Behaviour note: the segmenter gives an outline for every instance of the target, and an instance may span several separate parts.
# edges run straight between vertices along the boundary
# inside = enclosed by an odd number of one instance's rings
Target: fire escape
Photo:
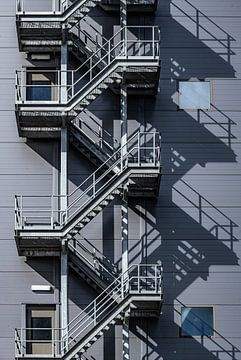
[[[160,155],[160,136],[158,132],[137,131],[127,137],[127,95],[155,95],[158,87],[160,64],[159,48],[160,38],[158,26],[127,26],[127,12],[154,12],[157,4],[157,0],[79,0],[58,4],[54,0],[49,11],[40,9],[28,10],[28,0],[17,0],[17,29],[20,51],[26,52],[30,61],[41,57],[47,62],[54,58],[55,67],[37,68],[33,66],[16,72],[16,118],[20,136],[28,138],[60,138],[61,149],[60,184],[59,195],[34,196],[22,195],[15,197],[15,237],[19,255],[28,257],[41,256],[58,256],[61,260],[61,327],[52,330],[51,350],[44,354],[38,354],[36,358],[87,359],[86,352],[112,325],[120,322],[128,335],[128,319],[132,317],[159,316],[162,303],[162,264],[129,264],[128,251],[128,198],[149,197],[158,196],[161,172]],[[121,199],[122,251],[121,268],[117,266],[81,236],[81,232],[100,212],[117,198]],[[120,141],[101,128],[94,118],[88,111],[88,106],[108,88],[120,96],[121,120],[121,137]],[[72,320],[68,320],[67,270],[68,266],[100,294]],[[96,170],[70,193],[67,187],[67,154],[68,142],[96,166]],[[120,26],[108,40],[86,20],[86,15],[98,4],[105,11],[120,11]],[[20,328],[15,330],[15,359],[36,357],[31,351],[31,339],[28,335],[33,329]],[[69,53],[79,63],[77,68],[71,68],[68,61]],[[127,357],[123,349],[123,359]]]

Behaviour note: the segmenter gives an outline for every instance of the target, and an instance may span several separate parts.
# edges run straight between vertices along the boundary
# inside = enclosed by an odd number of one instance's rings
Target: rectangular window
[[[29,71],[27,74],[27,100],[32,101],[49,101],[56,100],[57,88],[58,87],[54,86],[56,83],[55,78],[55,74],[52,72],[41,73],[39,72],[33,72]]]
[[[29,90],[29,100],[44,101],[51,100],[51,82],[48,80],[44,81],[33,81],[31,82],[31,86]]]
[[[35,354],[33,355],[42,354],[52,354],[53,349],[53,345],[52,341],[55,340],[55,334],[54,330],[55,326],[55,306],[49,305],[30,305],[27,307],[26,320],[27,327],[26,336],[26,340],[27,354]]]
[[[179,81],[179,109],[188,110],[207,110],[211,109],[211,81]]]
[[[213,307],[181,307],[181,336],[187,337],[194,336],[213,336],[214,332]]]

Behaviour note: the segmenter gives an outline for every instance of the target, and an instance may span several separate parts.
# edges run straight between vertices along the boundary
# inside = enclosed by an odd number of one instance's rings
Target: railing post
[[[95,185],[96,178],[95,171],[93,174],[93,199],[95,197],[96,189],[96,183]]]
[[[155,148],[155,139],[156,133],[154,133],[153,136],[153,165],[155,166],[156,165],[156,161]]]
[[[21,93],[21,101],[23,102],[25,97],[24,96],[23,94],[24,88],[23,84],[24,80],[23,69],[21,69],[21,75],[20,80],[21,78],[20,82],[21,81],[20,85]]]
[[[155,29],[153,25],[152,30],[152,45],[153,53],[153,57],[155,57],[155,32],[154,31]]]
[[[137,148],[138,154],[138,166],[140,166],[141,165],[140,160],[140,132],[138,132],[138,144]]]
[[[96,298],[94,301],[94,327],[96,325],[97,321],[96,309],[97,303],[96,302]]]
[[[20,333],[20,348],[21,356],[23,356],[24,355],[23,350],[24,349],[23,344],[24,339],[23,338],[23,329],[21,326]],[[27,344],[25,344],[25,349],[27,346]]]
[[[20,199],[20,225],[22,229],[23,227],[23,197],[21,194]]]
[[[138,269],[137,276],[138,278],[137,283],[138,281],[138,293],[140,293],[140,264],[137,265]]]
[[[124,44],[125,54],[126,59],[128,56],[128,51],[127,36],[127,26],[125,26],[124,29],[124,38],[125,46]]]
[[[90,82],[92,79],[92,57],[90,57]]]
[[[98,34],[96,31],[95,37],[95,41],[96,45],[95,43],[96,47],[95,51],[97,51],[98,47]]]
[[[52,194],[51,196],[51,227],[53,230],[54,218],[54,198]]]
[[[103,145],[103,135],[102,128],[100,125],[98,129],[99,131],[98,130],[99,141],[99,145],[102,149]]]
[[[110,39],[108,42],[108,64],[110,64],[111,60],[111,52]]]
[[[72,98],[74,97],[74,72],[72,69],[71,76],[71,84]]]
[[[158,291],[158,280],[157,282],[158,278],[157,274],[158,276],[157,271],[157,265],[155,265],[155,284],[156,294]]]

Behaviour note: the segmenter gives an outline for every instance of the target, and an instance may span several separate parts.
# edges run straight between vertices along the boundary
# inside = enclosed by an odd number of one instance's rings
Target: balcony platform
[[[161,294],[159,295],[148,294],[142,293],[144,294],[132,295],[132,301],[130,307],[130,311],[129,316],[134,318],[141,317],[146,317],[150,318],[150,317],[154,318],[159,317],[161,310],[161,309],[163,302],[163,298]]]
[[[127,8],[128,12],[133,13],[148,13],[155,12],[157,8],[157,6],[158,0],[140,0],[132,1],[134,0],[130,0],[128,1],[127,2]],[[119,0],[102,0],[101,5],[100,5],[105,11],[110,12],[119,12],[120,9]]]
[[[25,100],[17,102],[15,109],[16,116],[19,134],[20,136],[28,138],[48,138],[59,137],[62,124],[71,122],[77,115],[80,111],[76,106],[76,110],[65,111],[66,106],[52,100],[42,102]],[[120,73],[127,85],[128,95],[136,95],[145,96],[155,95],[157,92],[159,80],[160,68],[158,61],[152,64],[152,63],[147,67],[138,66],[134,67],[127,67],[124,73],[121,69]],[[120,90],[120,83],[115,82],[110,85],[112,90],[118,94]],[[87,103],[84,107],[88,107]]]
[[[50,239],[40,237],[38,238],[25,237],[16,235],[15,238],[16,243],[19,256],[34,257],[59,257],[61,253],[61,240],[58,238],[48,238]]]

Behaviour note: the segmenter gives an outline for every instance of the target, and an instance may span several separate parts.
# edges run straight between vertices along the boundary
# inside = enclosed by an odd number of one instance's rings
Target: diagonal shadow
[[[174,300],[198,278],[207,281],[211,265],[238,265],[238,259],[234,250],[237,239],[235,235],[237,224],[209,202],[208,206],[212,213],[207,212],[206,199],[187,183],[188,193],[198,198],[197,203],[192,200],[190,207],[196,210],[197,219],[177,206],[173,199],[174,192],[185,201],[190,201],[189,195],[177,186],[183,175],[197,165],[203,167],[210,162],[223,163],[231,163],[237,161],[231,143],[235,138],[232,132],[233,120],[216,107],[215,110],[222,115],[224,120],[217,120],[211,112],[197,112],[194,116],[178,110],[172,96],[176,89],[176,80],[193,78],[235,78],[235,73],[232,63],[233,49],[232,51],[233,38],[204,14],[187,2],[193,12],[191,16],[188,10],[178,9],[186,19],[195,25],[196,33],[192,33],[171,16],[170,0],[161,2],[168,12],[168,21],[164,22],[160,21],[162,39],[161,46],[162,65],[161,69],[160,92],[156,99],[146,99],[145,104],[147,121],[144,125],[148,130],[154,126],[157,131],[161,131],[163,140],[162,153],[163,175],[160,196],[156,202],[148,201],[140,201],[138,210],[135,202],[130,201],[130,207],[145,223],[145,232],[141,238],[130,250],[131,261],[153,262],[162,261],[165,270],[164,285],[165,300],[170,306],[163,314],[161,321],[168,322],[174,334],[179,334],[179,328],[174,321]],[[237,348],[221,336],[224,346],[220,341],[216,346],[216,351],[210,351],[201,343],[194,339],[184,339],[174,348],[172,339],[156,340],[152,330],[159,331],[158,324],[150,319],[144,322],[131,319],[131,331],[147,344],[146,354],[141,359],[165,359],[174,360],[183,358],[192,360],[194,352],[201,359],[214,360],[225,354],[231,354],[231,360],[236,359]],[[82,307],[84,302],[88,303],[95,295],[77,277],[72,281],[73,287],[69,292],[70,301]],[[77,156],[82,168],[90,169],[90,164],[82,162],[83,157],[75,153],[73,164],[70,164],[70,173],[75,174],[70,180],[77,186],[82,175],[76,168]],[[148,109],[173,111],[168,122],[156,121],[155,113]],[[208,120],[224,130],[226,136],[218,138],[205,127]],[[178,133],[173,134],[173,127],[176,123],[176,117],[181,120],[182,127],[189,130],[187,134],[183,129]],[[36,141],[34,149],[51,163],[50,156],[46,157],[45,146],[41,152]],[[30,266],[41,272],[36,265],[38,260],[32,259]],[[95,115],[103,116],[103,111],[92,107]],[[105,226],[112,225],[112,217],[105,220]],[[83,291],[81,301],[76,291],[77,287]],[[211,30],[215,25],[219,28],[220,34],[215,29],[215,36]],[[215,43],[217,48],[210,48]],[[73,173],[71,166],[76,167]],[[214,250],[221,256],[216,256]],[[227,145],[222,141],[228,141]]]

